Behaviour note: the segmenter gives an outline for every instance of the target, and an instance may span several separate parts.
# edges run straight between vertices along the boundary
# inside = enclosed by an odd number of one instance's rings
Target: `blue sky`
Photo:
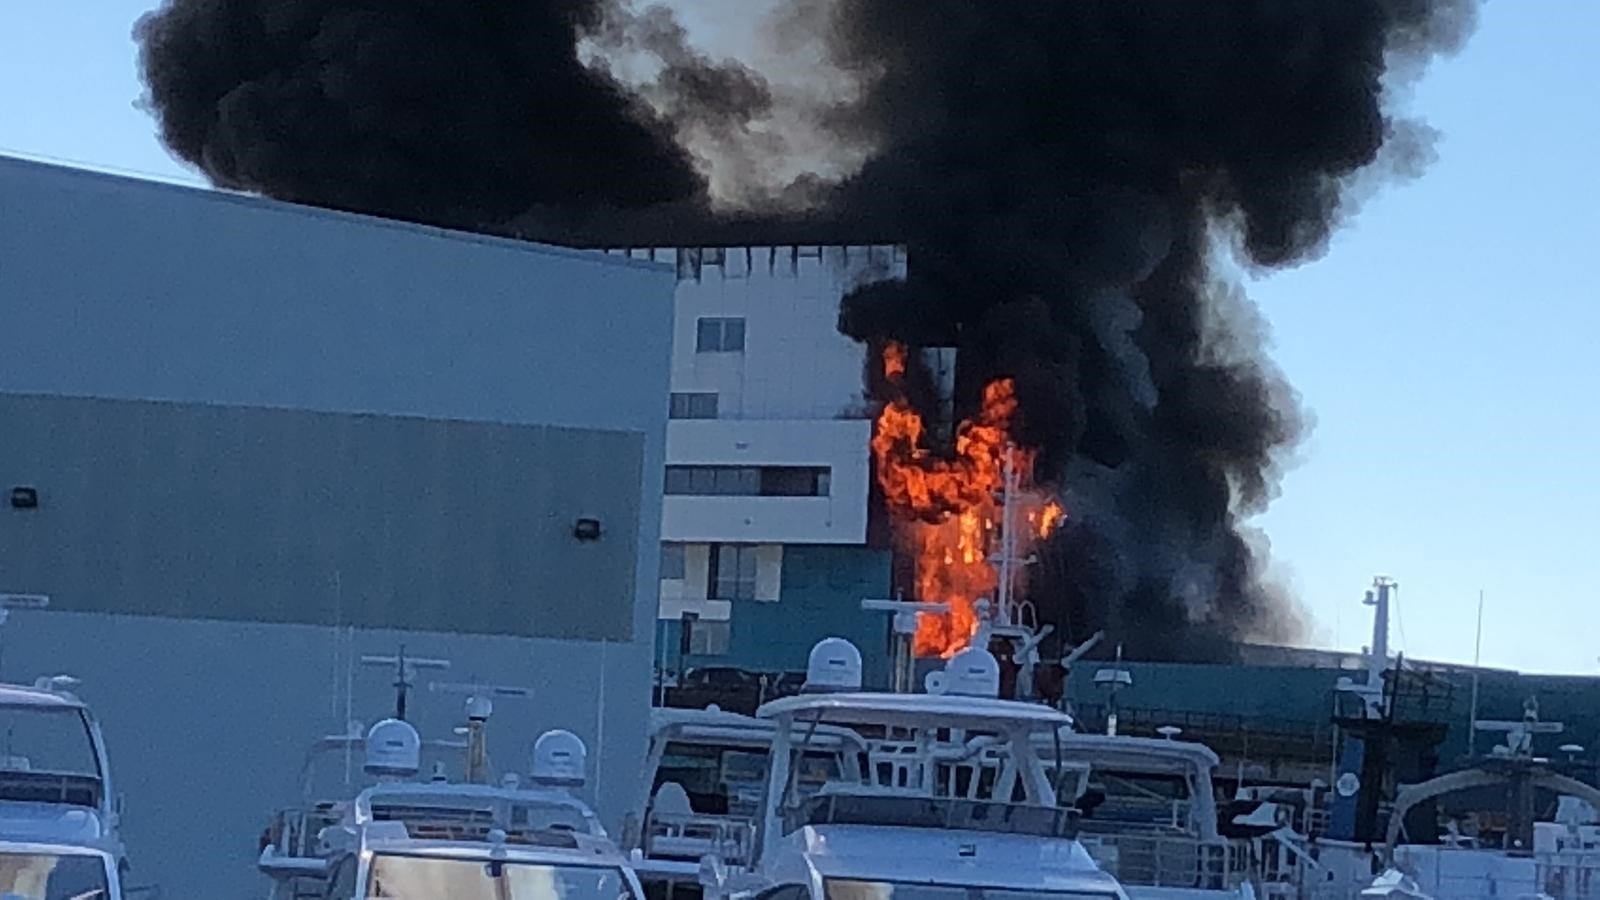
[[[1600,344],[1600,293],[1586,264],[1600,254],[1600,6],[1591,0],[1489,0],[1478,32],[1462,54],[1437,66],[1402,102],[1441,131],[1436,161],[1417,182],[1389,187],[1367,203],[1320,260],[1249,284],[1272,332],[1273,354],[1317,422],[1271,511],[1256,521],[1272,543],[1275,567],[1313,619],[1308,644],[1357,648],[1371,627],[1359,599],[1373,574],[1390,573],[1402,584],[1392,639],[1400,650],[1423,658],[1469,660],[1472,656],[1477,592],[1486,591],[1483,661],[1530,670],[1600,674]],[[198,182],[159,147],[150,118],[133,106],[139,92],[129,28],[152,0],[61,0],[0,6],[0,149],[121,171]],[[707,0],[689,11],[691,24],[718,23],[716,43],[738,43],[755,17],[748,5]]]

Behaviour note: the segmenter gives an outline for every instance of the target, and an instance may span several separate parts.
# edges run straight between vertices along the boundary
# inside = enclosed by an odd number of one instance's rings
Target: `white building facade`
[[[905,248],[891,245],[787,246],[630,249],[628,256],[672,262],[677,268],[663,521],[657,666],[675,672],[698,666],[731,666],[766,672],[803,669],[805,650],[819,637],[842,632],[877,639],[884,623],[859,612],[859,600],[888,590],[889,553],[867,544],[871,490],[870,440],[873,408],[863,393],[866,347],[838,332],[841,297],[862,283],[905,277]]]

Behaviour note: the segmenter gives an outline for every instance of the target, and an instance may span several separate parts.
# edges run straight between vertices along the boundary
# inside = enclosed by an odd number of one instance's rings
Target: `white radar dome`
[[[842,638],[826,638],[816,644],[810,654],[803,690],[810,693],[859,691],[862,684],[862,661],[860,652],[852,643]]]
[[[367,734],[365,770],[368,774],[376,776],[405,778],[417,775],[420,769],[420,736],[410,724],[396,719],[387,719],[374,724]]]
[[[985,649],[970,647],[955,654],[946,664],[943,693],[956,695],[978,697],[999,697],[999,667],[996,658]]]
[[[580,787],[585,783],[586,761],[586,748],[582,740],[573,733],[563,730],[552,730],[541,735],[534,744],[531,780],[537,785],[555,787]]]

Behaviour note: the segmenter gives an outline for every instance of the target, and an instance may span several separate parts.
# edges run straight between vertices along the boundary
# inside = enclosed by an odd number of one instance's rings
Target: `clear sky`
[[[1487,592],[1482,656],[1486,664],[1600,675],[1600,344],[1600,291],[1587,264],[1600,257],[1600,6],[1596,0],[1489,0],[1478,32],[1461,55],[1436,66],[1405,102],[1442,132],[1437,161],[1417,182],[1390,187],[1368,202],[1321,260],[1249,285],[1273,333],[1273,354],[1317,422],[1273,509],[1257,522],[1272,542],[1276,567],[1314,620],[1308,644],[1355,649],[1365,642],[1371,622],[1359,599],[1374,573],[1391,574],[1402,584],[1392,638],[1399,649],[1422,658],[1471,660],[1478,590]],[[151,118],[133,106],[139,92],[129,26],[153,0],[3,0],[0,4],[0,152],[20,152],[127,172],[200,182],[159,147]],[[693,27],[705,27],[718,44],[741,41],[753,16],[744,0],[676,0]]]

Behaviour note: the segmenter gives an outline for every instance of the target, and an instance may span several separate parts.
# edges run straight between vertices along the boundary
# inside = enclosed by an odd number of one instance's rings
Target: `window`
[[[659,578],[663,580],[682,580],[686,578],[686,562],[684,545],[677,543],[662,543],[660,565]]]
[[[0,896],[28,898],[39,900],[70,900],[107,896],[108,871],[102,858],[86,853],[40,851],[36,852],[0,852]]]
[[[805,886],[790,884],[768,889],[755,896],[754,900],[809,900],[810,892]]]
[[[718,406],[719,394],[712,392],[672,392],[669,417],[673,419],[715,419],[718,415]]]
[[[487,866],[482,860],[413,856],[382,853],[374,855],[365,896],[373,898],[433,896],[448,897],[454,900],[634,900],[622,870],[608,867],[492,860]]]
[[[669,495],[721,496],[812,497],[828,496],[831,489],[831,470],[827,467],[797,467],[775,466],[762,467],[734,466],[667,466],[664,491]]]
[[[688,650],[691,655],[725,655],[728,651],[731,634],[730,622],[725,620],[718,621],[696,620],[685,621],[685,627],[689,628]]]
[[[742,352],[745,347],[745,319],[741,317],[722,317],[720,318],[700,318],[697,322],[697,332],[696,351],[700,353],[723,352]]]
[[[753,545],[725,544],[715,544],[711,546],[709,595],[710,599],[733,600],[752,600],[756,598],[757,578],[757,548]]]
[[[831,470],[827,468],[813,467],[763,467],[760,472],[760,496],[828,496],[830,487]]]
[[[0,735],[5,741],[0,750],[0,768],[58,775],[99,777],[101,773],[88,721],[79,709],[71,707],[29,706],[0,706]]]

